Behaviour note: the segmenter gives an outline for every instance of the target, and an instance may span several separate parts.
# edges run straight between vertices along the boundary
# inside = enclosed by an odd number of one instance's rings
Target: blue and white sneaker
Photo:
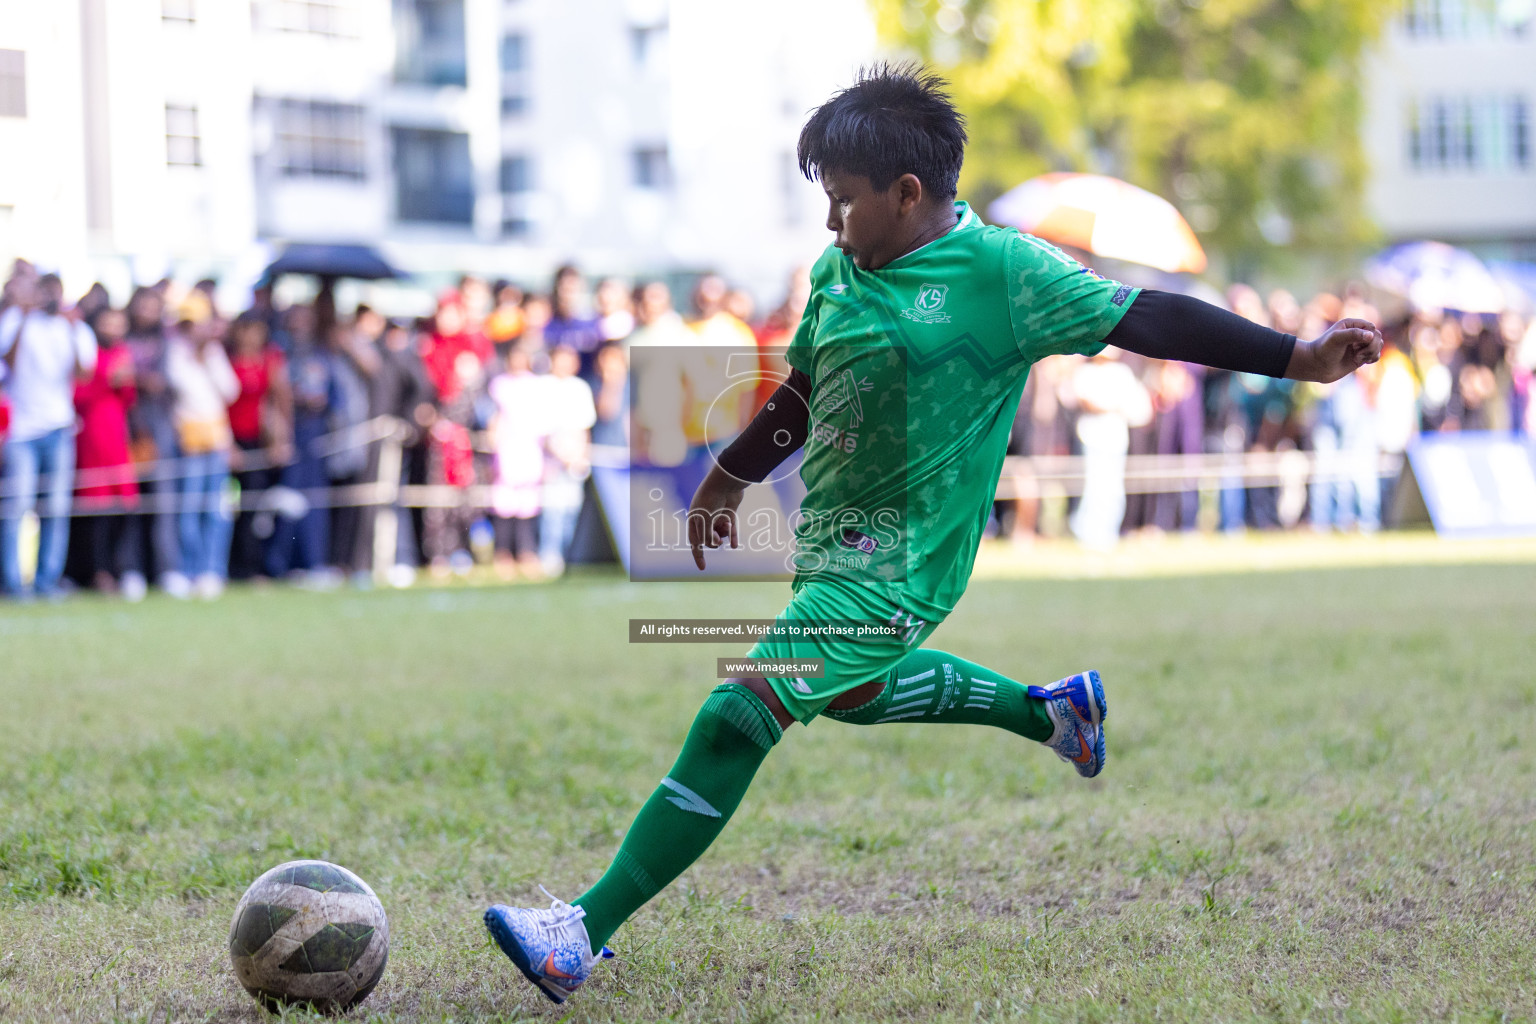
[[[1107,703],[1098,672],[1092,670],[1064,678],[1044,687],[1028,686],[1028,696],[1046,701],[1046,710],[1054,726],[1054,733],[1045,743],[1064,760],[1072,763],[1081,777],[1092,778],[1102,771],[1106,758],[1104,730],[1102,724],[1107,715]]]
[[[551,897],[551,906],[548,910],[494,905],[485,912],[484,921],[493,939],[524,976],[556,1004],[564,1003],[587,979],[600,960],[613,957],[613,952],[604,946],[599,955],[592,955],[589,936],[582,920],[586,911]]]

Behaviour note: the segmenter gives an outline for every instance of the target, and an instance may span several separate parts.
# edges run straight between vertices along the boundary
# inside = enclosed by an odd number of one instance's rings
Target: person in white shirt
[[[240,385],[219,338],[222,326],[215,318],[210,304],[200,293],[193,292],[178,310],[178,325],[167,350],[166,373],[175,395],[173,412],[182,458],[178,527],[183,571],[193,578],[199,595],[210,600],[222,593],[227,571],[233,518],[226,499],[233,437],[228,418],[228,407],[240,394]]]
[[[590,472],[590,430],[595,422],[595,407],[590,386],[577,375],[581,360],[574,348],[560,344],[551,353],[550,374],[544,378],[545,442],[545,470],[541,497],[540,528],[540,561],[546,576],[558,576],[564,571],[565,561],[584,499],[584,483]]]
[[[89,379],[95,368],[97,343],[89,327],[62,314],[62,285],[56,275],[46,275],[22,293],[20,301],[0,315],[0,350],[11,407],[11,429],[3,449],[3,471],[0,475],[0,581],[8,595],[24,600],[34,596],[56,596],[68,548],[69,516],[75,464],[75,414],[73,399],[75,382]],[[40,487],[43,494],[37,567],[30,590],[22,584],[20,559],[20,522],[36,505]]]
[[[1085,547],[1107,550],[1117,543],[1126,508],[1125,476],[1130,427],[1150,423],[1153,413],[1150,396],[1133,371],[1119,359],[1118,349],[1108,348],[1078,365],[1071,378],[1071,387],[1081,413],[1076,426],[1084,458],[1084,490],[1070,528]]]

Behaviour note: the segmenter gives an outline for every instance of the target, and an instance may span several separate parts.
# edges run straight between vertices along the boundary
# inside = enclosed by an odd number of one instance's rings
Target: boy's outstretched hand
[[[727,538],[732,549],[738,547],[738,521],[737,512],[744,495],[746,484],[721,468],[717,463],[711,469],[693,496],[687,522],[688,538],[695,563],[701,571],[705,568],[704,547],[716,548]]]
[[[1345,377],[1363,365],[1376,362],[1380,357],[1384,343],[1380,328],[1365,319],[1347,318],[1334,323],[1321,337],[1309,342],[1297,340],[1286,370],[1287,379],[1331,383]]]

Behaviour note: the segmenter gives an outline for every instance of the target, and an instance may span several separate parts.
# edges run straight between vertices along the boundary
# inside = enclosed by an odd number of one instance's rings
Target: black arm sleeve
[[[793,368],[788,380],[777,389],[750,423],[735,440],[720,453],[717,460],[722,469],[741,480],[752,483],[760,482],[791,454],[803,446],[808,435],[809,403],[812,383],[807,374]]]
[[[1271,330],[1212,304],[1191,297],[1148,289],[1141,292],[1105,340],[1110,345],[1153,358],[1202,364],[1211,367],[1283,378],[1297,340],[1295,336]]]

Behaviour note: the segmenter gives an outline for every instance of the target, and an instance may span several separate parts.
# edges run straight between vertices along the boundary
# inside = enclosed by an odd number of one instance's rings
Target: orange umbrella
[[[989,206],[989,217],[994,223],[1007,224],[1051,242],[1072,246],[1100,256],[1151,266],[1171,273],[1184,272],[1199,273],[1207,267],[1207,259],[1194,233],[1177,209],[1164,199],[1121,180],[1107,176],[1059,172],[1038,176],[1005,193]]]

